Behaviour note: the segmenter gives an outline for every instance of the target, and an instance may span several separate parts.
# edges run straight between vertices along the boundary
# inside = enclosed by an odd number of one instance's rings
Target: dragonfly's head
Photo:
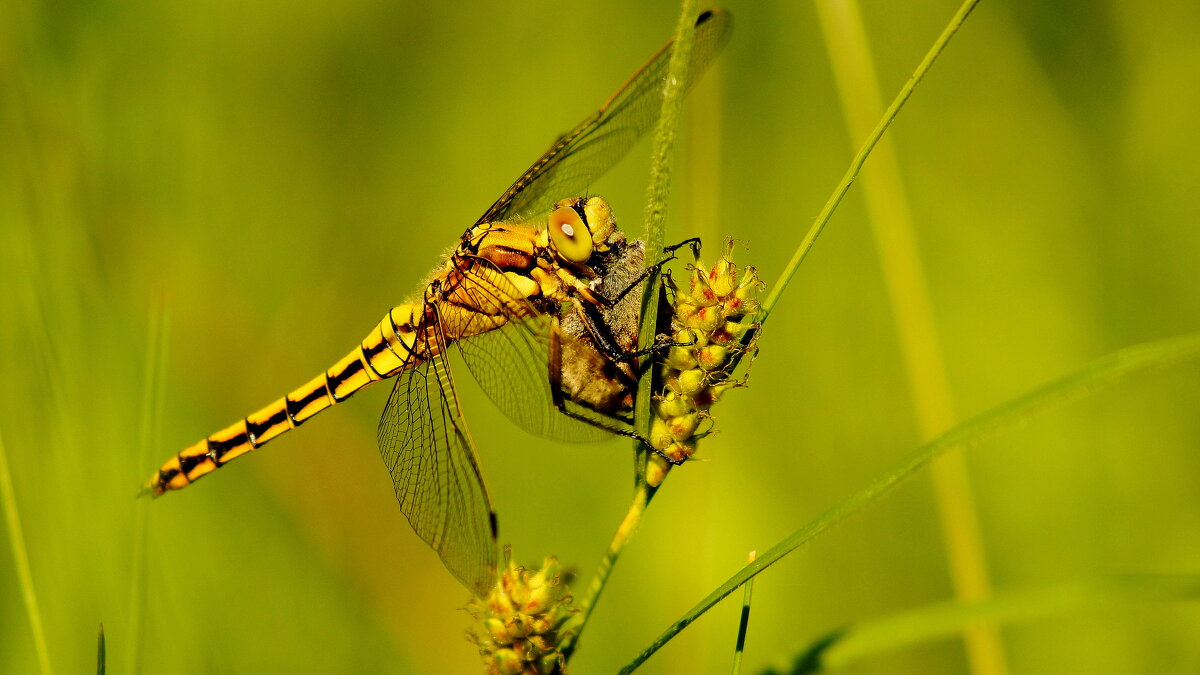
[[[558,256],[568,263],[585,263],[594,253],[607,251],[618,236],[611,208],[603,198],[597,197],[583,198],[568,198],[557,203],[548,224],[551,245]]]

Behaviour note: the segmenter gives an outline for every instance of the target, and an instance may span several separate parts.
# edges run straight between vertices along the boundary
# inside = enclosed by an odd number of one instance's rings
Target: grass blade
[[[794,550],[890,492],[938,457],[955,448],[968,447],[1024,421],[1055,404],[1065,403],[1119,382],[1129,375],[1163,369],[1179,363],[1200,358],[1200,332],[1127,348],[1096,360],[1082,369],[962,423],[911,454],[897,466],[877,478],[865,488],[831,508],[780,542],[718,587],[668,628],[648,647],[620,672],[624,674],[633,671],[677,634],[741,585]]]
[[[661,114],[654,134],[645,224],[646,265],[653,265],[661,257],[665,239],[665,220],[673,146],[687,81],[687,70],[694,40],[694,29],[698,13],[695,0],[681,0],[680,14],[673,36],[673,45],[664,89]],[[621,552],[636,531],[643,513],[656,491],[643,480],[647,451],[641,447],[640,441],[634,441],[635,470],[635,494],[632,504],[604,555],[581,603],[578,627],[563,648],[564,657],[569,659]],[[645,283],[646,290],[642,299],[641,348],[647,348],[655,338],[659,275],[655,272]],[[634,425],[648,438],[651,418],[650,407],[652,377],[642,377],[639,383]]]
[[[170,318],[166,303],[162,298],[155,298],[152,302],[148,327],[146,358],[138,429],[138,468],[149,466],[152,447],[157,443],[163,411]],[[139,673],[141,663],[141,635],[145,616],[148,519],[150,504],[148,500],[139,499],[134,506],[136,510],[131,553],[133,567],[130,581],[128,638],[125,650],[125,661],[130,673]]]
[[[732,675],[739,675],[741,666],[748,626],[751,605],[753,586],[753,577],[744,586],[742,609],[739,622],[739,626],[733,661]],[[757,551],[752,551],[749,555],[748,562],[754,562]]]
[[[106,648],[103,624],[101,622],[97,640],[97,675],[105,675],[106,671]]]
[[[661,113],[655,130],[647,195],[644,236],[647,267],[657,263],[661,257],[665,239],[665,223],[669,190],[671,162],[687,78],[687,70],[694,40],[694,27],[697,17],[696,0],[681,0],[680,14],[674,33],[673,44],[663,96]],[[656,332],[659,274],[655,273],[646,281],[642,304],[639,348],[645,349],[653,344]],[[635,426],[643,436],[648,438],[651,419],[650,409],[652,378],[643,376],[639,382],[635,415]],[[644,464],[645,450],[635,440],[635,463],[640,477]]]
[[[33,645],[37,655],[41,673],[45,675],[50,675],[53,671],[50,663],[41,616],[32,577],[21,523],[18,511],[5,448],[2,435],[0,435],[0,503],[2,503],[19,584],[33,638]]]
[[[947,602],[930,605],[848,626],[816,641],[798,657],[789,673],[796,675],[843,667],[867,657],[887,651],[953,636],[973,625],[981,623],[1010,624],[1116,603],[1163,601],[1192,601],[1200,599],[1200,574],[1135,574],[1122,575],[1035,588],[1029,588],[1000,592],[986,600],[972,603]]]

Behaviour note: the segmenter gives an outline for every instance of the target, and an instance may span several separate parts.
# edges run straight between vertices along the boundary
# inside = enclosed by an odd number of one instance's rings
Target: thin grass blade
[[[951,638],[972,626],[984,623],[995,625],[1017,623],[1120,603],[1195,601],[1200,598],[1200,575],[1129,574],[1034,588],[1027,588],[996,593],[989,599],[973,603],[944,602],[925,606],[881,618],[864,621],[841,629],[816,641],[801,653],[787,672],[791,675],[799,675],[844,667],[865,658],[885,652],[936,640]]]
[[[1119,382],[1130,375],[1160,370],[1188,361],[1200,359],[1200,332],[1127,348],[1096,360],[1081,370],[1008,402],[959,425],[912,453],[898,465],[849,498],[836,505],[780,542],[718,587],[668,628],[648,647],[620,672],[624,674],[632,672],[675,636],[721,600],[766,568],[847,518],[889,493],[937,457],[955,448],[969,448],[1007,428],[1013,427],[1054,405],[1077,399]]]
[[[106,647],[103,623],[101,623],[99,629],[97,641],[97,675],[105,675],[106,671]]]
[[[53,672],[50,662],[41,615],[32,576],[21,522],[18,510],[5,447],[2,435],[0,435],[0,498],[8,531],[15,568],[33,639],[33,646],[37,655],[41,674],[49,675]]]
[[[753,587],[753,578],[746,582],[743,588],[743,601],[732,667],[732,675],[739,675],[744,651],[750,613]],[[748,562],[754,562],[757,552],[753,551],[749,554]]]

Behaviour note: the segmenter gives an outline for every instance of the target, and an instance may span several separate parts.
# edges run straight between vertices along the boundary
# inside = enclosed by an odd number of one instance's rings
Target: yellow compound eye
[[[559,254],[565,259],[572,262],[585,262],[591,255],[593,244],[591,233],[577,212],[568,205],[557,209],[551,214],[549,222],[549,233],[552,241]]]

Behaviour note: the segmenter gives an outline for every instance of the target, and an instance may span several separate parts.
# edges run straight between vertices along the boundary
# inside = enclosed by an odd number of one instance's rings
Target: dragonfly
[[[551,145],[482,215],[432,273],[418,297],[392,308],[366,337],[343,358],[303,386],[168,458],[150,479],[145,489],[156,497],[184,487],[288,431],[374,382],[395,379],[378,427],[378,444],[402,511],[419,537],[435,550],[449,571],[476,595],[485,596],[496,578],[498,524],[474,443],[464,420],[447,356],[453,345],[488,397],[516,424],[539,435],[570,441],[598,440],[629,430],[635,385],[640,293],[633,292],[646,277],[644,244],[629,240],[617,226],[611,207],[603,198],[578,196],[622,157],[658,119],[672,46],[669,41],[594,113]],[[697,18],[686,86],[700,77],[728,39],[732,18],[722,10],[708,10]]]

